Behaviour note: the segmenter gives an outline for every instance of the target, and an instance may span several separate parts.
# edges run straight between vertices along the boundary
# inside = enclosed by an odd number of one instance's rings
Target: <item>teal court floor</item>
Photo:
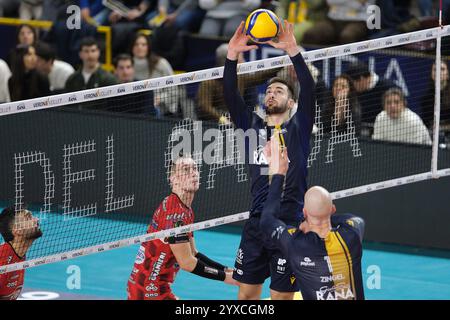
[[[368,243],[365,247],[363,258],[363,272],[366,298],[371,300],[384,299],[388,300],[411,299],[450,299],[450,252],[440,251],[428,251],[405,247],[381,246]],[[21,298],[33,298],[94,299],[126,299],[126,284],[133,266],[135,256],[139,245],[128,247],[57,263],[27,269],[24,293]],[[227,285],[223,283],[204,279],[186,272],[180,271],[173,286],[174,293],[182,299],[232,300],[237,298],[237,287]],[[240,240],[239,229],[230,226],[226,226],[213,230],[196,231],[195,235],[197,247],[200,251],[214,259],[233,267],[235,254]],[[80,288],[73,289],[71,285],[71,266],[76,266],[80,273]],[[263,298],[269,298],[269,284],[266,280],[263,292]]]

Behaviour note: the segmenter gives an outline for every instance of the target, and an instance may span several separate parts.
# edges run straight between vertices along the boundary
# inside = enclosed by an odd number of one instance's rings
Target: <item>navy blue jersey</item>
[[[307,187],[307,161],[310,150],[310,139],[314,118],[315,102],[314,91],[315,83],[301,54],[291,57],[300,85],[300,91],[297,111],[281,127],[287,147],[289,151],[290,165],[286,180],[279,217],[284,221],[291,224],[295,224],[300,220],[304,197]],[[260,216],[269,188],[269,176],[261,173],[267,170],[268,164],[262,153],[267,140],[272,134],[273,127],[267,126],[264,112],[247,106],[238,90],[237,83],[237,61],[226,60],[224,72],[224,94],[226,105],[230,112],[231,118],[237,128],[244,130],[253,129],[259,135],[257,150],[249,150],[249,144],[246,151],[250,168],[251,183],[252,205],[250,212],[252,216]]]
[[[324,240],[317,233],[313,232],[304,233],[298,229],[293,233],[285,224],[274,216],[280,208],[280,201],[284,176],[274,174],[272,181],[269,194],[264,207],[260,222],[260,227],[263,233],[270,237],[283,253],[288,261],[293,272],[299,284],[303,299],[308,300],[350,300],[355,299],[360,300],[364,299],[363,283],[361,270],[362,248],[362,241],[364,226],[364,222],[361,218],[350,215],[343,215],[333,216],[332,222],[333,228]]]

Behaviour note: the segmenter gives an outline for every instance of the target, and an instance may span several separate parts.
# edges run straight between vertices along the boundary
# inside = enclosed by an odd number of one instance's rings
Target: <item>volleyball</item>
[[[271,40],[278,35],[280,28],[280,21],[276,14],[269,10],[265,9],[258,9],[249,14],[246,20],[245,26],[246,34],[250,36],[252,40],[258,43],[263,43]]]

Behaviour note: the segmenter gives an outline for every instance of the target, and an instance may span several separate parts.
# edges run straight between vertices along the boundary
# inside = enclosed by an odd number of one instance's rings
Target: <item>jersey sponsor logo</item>
[[[157,293],[152,293],[148,294],[145,294],[146,299],[147,298],[153,297],[157,297],[160,295]]]
[[[268,165],[268,162],[264,154],[264,146],[261,145],[260,144],[256,150],[254,150],[254,156],[253,163],[257,165]]]
[[[149,279],[152,281],[155,281],[159,275],[161,270],[161,268],[164,262],[165,256],[166,258],[166,253],[162,252],[159,257],[157,261],[154,263],[152,272]]]
[[[294,284],[296,280],[296,277],[293,275],[291,275],[290,280],[292,286]]]
[[[319,291],[316,291],[316,294],[317,300],[343,300],[354,299],[355,297],[348,285],[341,285],[330,288],[326,286],[322,287]]]
[[[140,247],[137,254],[135,262],[136,264],[140,264],[144,263],[145,259],[145,248],[144,246],[140,246]]]
[[[282,274],[284,274],[286,270],[285,263],[286,265],[286,260],[281,258],[278,259],[277,273]]]
[[[152,219],[151,224],[150,224],[153,229],[157,230],[159,225],[158,224],[154,219]]]
[[[276,230],[272,232],[271,237],[274,238],[280,239],[281,234],[284,232],[285,228],[286,227],[280,226],[279,226],[275,229]]]
[[[288,231],[289,234],[292,235],[298,230],[295,228],[289,228]]]
[[[278,261],[278,265],[283,266],[285,265],[287,261],[285,259],[279,258]]]
[[[167,222],[169,220],[173,220],[175,225],[178,221],[180,221],[182,222],[186,215],[184,212],[182,213],[176,213],[167,215],[166,218]]]
[[[243,271],[240,269],[236,269],[236,273],[241,276],[243,275]]]
[[[152,291],[154,292],[158,291],[158,287],[156,286],[154,285],[156,284],[151,283],[145,288],[147,292],[148,291]]]
[[[320,276],[321,282],[322,283],[329,283],[335,281],[341,281],[345,279],[345,278],[342,274],[338,274],[336,275],[324,276]]]
[[[301,260],[300,266],[311,267],[315,267],[315,262],[312,261],[309,257],[305,257],[303,260],[302,262]]]
[[[239,248],[236,258],[236,263],[243,265],[242,264],[242,263],[244,256],[243,250],[240,248]]]

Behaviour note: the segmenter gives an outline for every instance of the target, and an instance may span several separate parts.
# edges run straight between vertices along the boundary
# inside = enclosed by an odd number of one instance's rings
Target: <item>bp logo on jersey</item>
[[[140,247],[136,257],[135,263],[138,264],[142,264],[145,260],[145,247],[141,246]]]

